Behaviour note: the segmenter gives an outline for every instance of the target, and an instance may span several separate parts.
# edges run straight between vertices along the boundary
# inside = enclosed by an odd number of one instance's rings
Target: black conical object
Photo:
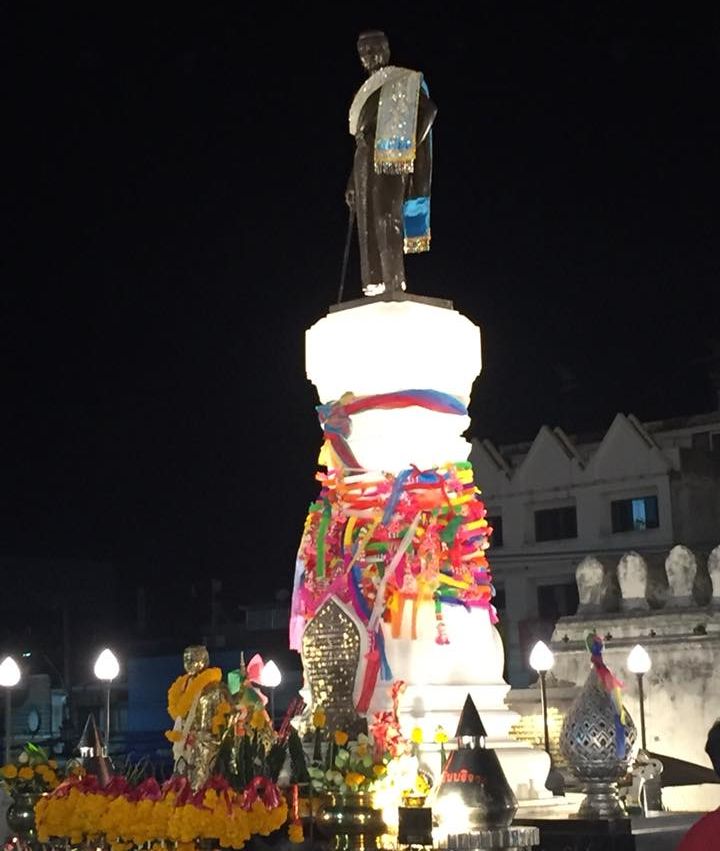
[[[442,798],[458,796],[466,808],[469,822],[472,829],[500,828],[509,826],[517,810],[518,802],[506,778],[496,752],[484,746],[487,734],[471,696],[468,694],[458,724],[456,735],[458,742],[463,738],[471,738],[474,742],[472,747],[459,747],[451,753],[444,768],[437,794],[438,811],[442,811]]]
[[[466,808],[469,824],[473,830],[478,829],[507,827],[511,824],[518,807],[518,802],[507,780],[495,750],[478,747],[456,749],[451,753],[443,771],[436,801],[438,814],[442,812],[444,798],[459,797]]]
[[[89,757],[100,756],[104,751],[104,745],[95,720],[94,716],[91,712],[87,718],[82,734],[77,746],[81,753],[81,757],[83,749],[89,751],[85,756]]]
[[[462,710],[455,735],[458,739],[464,737],[471,737],[475,739],[485,739],[487,734],[477,709],[470,694],[468,694]]]
[[[90,712],[77,747],[80,751],[80,760],[88,773],[96,776],[101,787],[107,786],[110,781],[113,771],[112,763],[106,755],[103,740],[95,722],[94,715]]]

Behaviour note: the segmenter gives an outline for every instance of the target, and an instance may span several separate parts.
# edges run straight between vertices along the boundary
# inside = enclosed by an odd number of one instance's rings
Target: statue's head
[[[357,47],[360,60],[364,68],[371,73],[387,65],[389,61],[390,55],[389,42],[384,32],[375,30],[361,33],[358,38]]]
[[[209,666],[209,656],[207,647],[200,645],[186,647],[183,656],[184,669],[189,674],[197,674]]]

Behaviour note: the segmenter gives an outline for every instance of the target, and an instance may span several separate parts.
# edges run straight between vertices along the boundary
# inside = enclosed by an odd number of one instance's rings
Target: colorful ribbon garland
[[[586,638],[586,645],[591,655],[591,661],[597,675],[598,679],[610,698],[613,708],[616,735],[615,740],[617,758],[625,759],[627,745],[625,727],[626,720],[621,691],[623,683],[615,677],[602,659],[603,640],[596,633],[590,633]]]
[[[355,397],[352,393],[346,393],[339,400],[320,405],[316,407],[325,438],[346,470],[360,471],[364,469],[357,460],[347,440],[352,430],[351,415],[377,409],[391,410],[417,406],[440,413],[459,415],[467,415],[467,408],[458,398],[449,394],[429,389],[412,389],[382,394]]]

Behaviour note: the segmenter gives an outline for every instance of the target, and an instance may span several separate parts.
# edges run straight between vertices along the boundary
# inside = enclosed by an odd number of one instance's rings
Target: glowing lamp
[[[120,668],[117,658],[113,652],[108,647],[99,654],[94,666],[94,673],[97,678],[104,681],[112,681],[118,676]]]
[[[542,641],[538,641],[534,646],[531,652],[529,659],[530,666],[537,672],[546,672],[552,668],[554,664],[554,655],[546,644]]]
[[[640,714],[641,746],[644,752],[646,749],[646,729],[644,705],[644,698],[643,677],[650,669],[652,664],[649,654],[641,645],[638,644],[633,647],[628,656],[627,660],[627,664],[629,671],[635,674],[637,679]]]
[[[110,726],[110,709],[112,681],[118,676],[120,668],[119,663],[116,656],[109,648],[105,648],[99,655],[94,666],[94,673],[97,678],[105,683],[106,687],[105,692],[105,756],[109,747],[111,727]]]
[[[561,773],[554,765],[549,742],[548,714],[546,674],[554,665],[554,655],[547,645],[543,641],[539,641],[534,645],[529,658],[529,665],[539,674],[540,682],[541,705],[543,720],[544,742],[544,748],[550,759],[550,769],[544,786],[555,795],[564,795],[564,779]]]
[[[628,656],[627,661],[628,670],[637,675],[642,675],[647,673],[651,668],[651,659],[648,653],[641,645],[638,644],[633,647]]]
[[[281,684],[281,673],[278,667],[274,661],[270,660],[263,666],[260,676],[260,685],[270,690],[270,715],[271,721],[274,725],[275,713],[275,708],[274,701],[275,689]]]
[[[282,679],[280,670],[274,661],[270,660],[263,667],[260,677],[260,685],[264,687],[275,688],[280,685]]]
[[[11,656],[7,656],[0,664],[0,686],[7,688],[15,687],[21,679],[21,672],[19,666]]]
[[[21,671],[15,660],[11,656],[7,656],[0,664],[0,685],[6,689],[5,726],[5,764],[10,763],[11,747],[11,713],[12,709],[11,700],[11,693],[10,689],[18,684],[21,678]]]

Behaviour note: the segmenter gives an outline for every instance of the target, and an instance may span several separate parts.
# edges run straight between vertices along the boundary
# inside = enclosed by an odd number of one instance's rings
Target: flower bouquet
[[[0,768],[0,785],[13,800],[7,812],[6,818],[8,826],[18,838],[24,841],[15,847],[24,847],[24,843],[32,840],[35,834],[35,806],[57,787],[60,781],[57,762],[49,757],[48,753],[42,748],[32,743],[27,743],[14,762],[8,763]]]
[[[344,832],[380,835],[396,822],[398,805],[409,796],[425,797],[431,787],[428,775],[419,768],[417,742],[407,740],[401,732],[397,714],[399,697],[405,686],[398,680],[391,688],[392,710],[375,713],[366,734],[361,733],[351,740],[345,730],[325,730],[325,717],[322,710],[316,710],[313,716],[315,735],[313,758],[308,768],[311,789],[321,799],[317,820],[320,831],[329,836]]]
[[[42,748],[32,743],[26,743],[15,762],[8,763],[0,768],[0,785],[13,799],[21,795],[40,795],[51,791],[57,787],[60,781],[57,762],[49,757],[48,753]]]

